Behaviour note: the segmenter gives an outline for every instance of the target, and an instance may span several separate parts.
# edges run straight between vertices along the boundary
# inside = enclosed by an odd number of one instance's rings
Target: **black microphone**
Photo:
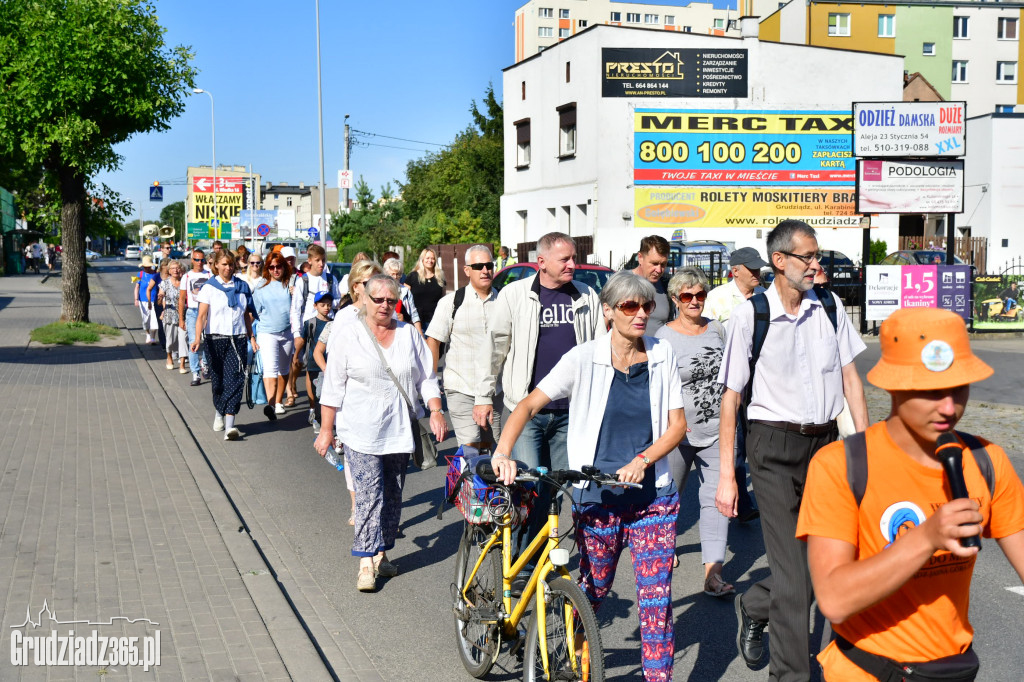
[[[969,496],[964,477],[962,459],[962,446],[952,432],[941,433],[937,441],[935,454],[942,466],[952,494],[953,499],[968,498]],[[967,548],[976,547],[981,549],[981,541],[979,535],[959,538],[962,547]]]

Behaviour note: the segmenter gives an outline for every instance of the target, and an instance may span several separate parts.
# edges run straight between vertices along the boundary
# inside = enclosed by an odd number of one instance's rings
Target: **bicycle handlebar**
[[[569,469],[561,470],[548,470],[544,468],[531,469],[517,461],[518,470],[515,479],[515,483],[534,482],[545,479],[557,485],[587,481],[592,482],[600,486],[604,485],[625,487],[642,488],[642,483],[625,482],[620,481],[614,473],[603,473],[593,466],[585,465],[578,471]],[[499,483],[488,458],[477,461],[474,472],[489,484]]]

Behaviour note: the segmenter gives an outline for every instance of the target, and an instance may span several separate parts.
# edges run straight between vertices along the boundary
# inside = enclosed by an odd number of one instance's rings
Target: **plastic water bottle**
[[[326,452],[325,459],[330,465],[339,471],[344,471],[344,463],[342,457],[338,455],[333,445],[329,445]]]

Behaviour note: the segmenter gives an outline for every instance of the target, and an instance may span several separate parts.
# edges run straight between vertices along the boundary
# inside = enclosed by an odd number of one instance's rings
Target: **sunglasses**
[[[253,266],[259,267],[263,265],[263,261],[250,261],[248,265]]]
[[[648,301],[642,304],[636,301],[626,301],[617,305],[616,308],[628,316],[635,316],[642,307],[644,312],[649,315],[656,307],[655,301]]]
[[[204,258],[194,258],[193,256],[192,261],[195,262],[206,262],[206,259]]]
[[[398,299],[384,297],[380,297],[368,296],[373,303],[377,305],[385,304],[389,307],[394,307],[398,303]]]
[[[677,298],[684,303],[689,303],[695,298],[700,302],[706,301],[707,296],[707,292],[702,291],[695,293],[680,293]]]
[[[268,269],[275,270],[279,270],[284,268],[283,264],[279,263],[274,263],[276,264],[271,264],[267,266]]]
[[[483,262],[479,263],[470,264],[467,266],[476,271],[487,270],[494,270],[494,262]]]

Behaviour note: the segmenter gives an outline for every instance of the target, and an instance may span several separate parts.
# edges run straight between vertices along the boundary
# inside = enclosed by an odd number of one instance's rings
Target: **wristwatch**
[[[650,466],[651,462],[652,463],[650,459],[648,458],[646,454],[642,453],[641,453],[637,455],[637,458],[642,460],[643,461],[645,466]]]

